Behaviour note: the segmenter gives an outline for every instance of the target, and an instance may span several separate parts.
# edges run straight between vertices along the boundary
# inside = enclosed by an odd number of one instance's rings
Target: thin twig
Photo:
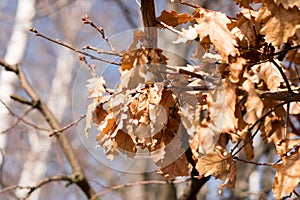
[[[80,121],[86,117],[86,115],[81,115],[78,119],[70,123],[59,130],[52,130],[54,131],[50,132],[49,137],[51,137],[68,129],[73,126],[78,124]]]
[[[85,57],[86,56],[80,56],[79,59],[81,61],[88,66],[88,68],[92,76],[93,77],[97,77],[97,74],[95,70],[96,65],[94,64],[92,64],[88,63]]]
[[[248,129],[248,131],[252,131],[253,128],[259,123],[261,124],[264,119],[278,108],[281,106],[282,106],[288,102],[282,102],[278,104],[272,108],[257,120],[256,121],[255,123],[251,125]],[[233,151],[238,147],[242,140],[240,139],[235,146],[231,149],[231,153],[232,155],[236,155],[237,153],[241,151],[241,149],[248,143],[246,142],[250,142],[254,137],[252,136],[249,141],[245,142],[244,145],[233,154]],[[257,130],[256,132],[258,132]]]
[[[42,131],[46,131],[49,132],[50,130],[45,128],[39,127],[36,125],[25,120],[24,118],[27,114],[33,110],[33,108],[31,108],[26,111],[20,116],[19,116],[13,112],[9,106],[4,102],[1,99],[0,102],[4,105],[11,115],[17,118],[18,119],[17,122],[7,129],[1,132],[2,133],[6,133],[15,127],[20,123],[18,122],[22,122],[27,125],[34,128],[34,129]]]
[[[105,40],[107,44],[113,52],[116,52],[115,48],[113,47],[108,38],[105,34],[104,29],[101,27],[96,26],[89,18],[88,15],[84,15],[84,17],[82,17],[82,22],[83,20],[84,24],[88,24],[92,27],[96,29],[101,35],[104,40]]]
[[[251,164],[262,166],[274,166],[274,163],[260,163],[248,160],[241,159],[235,156],[233,159],[237,161],[238,161]]]
[[[97,52],[99,54],[103,54],[112,55],[120,57],[124,56],[122,55],[123,54],[118,52],[112,51],[111,51],[100,49],[97,48],[89,45],[84,46],[82,49],[85,50],[87,49],[90,50]]]
[[[47,178],[46,178],[36,184],[37,185],[31,186],[24,186],[16,185],[7,187],[1,190],[0,189],[0,194],[5,193],[12,190],[21,189],[27,189],[29,190],[25,198],[25,199],[29,197],[32,192],[46,184],[50,182],[57,181],[69,181],[67,182],[72,183],[72,177],[70,176],[55,176]]]
[[[186,5],[197,9],[198,8],[200,8],[200,6],[187,2],[183,0],[180,0],[180,4]]]
[[[108,193],[114,190],[117,190],[126,187],[134,186],[139,185],[159,184],[166,184],[170,183],[177,184],[186,182],[190,180],[190,178],[186,179],[178,180],[175,180],[170,182],[162,180],[154,180],[138,181],[122,184],[114,186],[108,187],[104,187],[107,189],[103,191],[99,193],[98,193],[91,198],[91,200],[92,200],[96,197],[98,197]]]
[[[284,134],[284,139],[288,138],[287,137],[288,122],[290,109],[290,102],[287,103],[287,107],[285,119],[284,129],[285,127]]]
[[[262,122],[261,120],[256,130],[252,136],[246,141],[244,141],[244,144],[233,154],[232,155],[234,156],[238,154],[248,143],[252,141],[259,131],[260,128],[262,124]],[[236,147],[238,146],[241,141],[241,140],[237,143]]]
[[[35,33],[36,36],[41,37],[49,41],[65,47],[77,53],[79,53],[90,58],[94,60],[98,60],[104,62],[116,65],[121,65],[121,63],[119,62],[110,61],[105,59],[94,56],[93,55],[88,53],[75,48],[57,39],[53,39],[44,35],[39,32],[34,28],[30,28],[32,29],[28,29],[32,32]]]

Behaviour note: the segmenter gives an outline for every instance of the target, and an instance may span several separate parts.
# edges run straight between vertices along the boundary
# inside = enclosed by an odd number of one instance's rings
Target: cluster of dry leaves
[[[136,31],[130,49],[122,53],[120,72],[120,82],[115,89],[107,89],[104,77],[94,77],[88,81],[89,98],[93,101],[88,107],[86,125],[86,134],[93,123],[97,126],[99,133],[96,138],[99,145],[103,147],[108,158],[113,159],[120,151],[133,158],[139,149],[148,149],[156,165],[161,167],[160,172],[169,180],[179,176],[188,176],[192,166],[188,161],[185,154],[174,157],[174,149],[166,149],[173,140],[179,149],[187,139],[200,177],[211,175],[225,181],[220,187],[220,191],[226,186],[234,189],[236,177],[236,164],[241,149],[249,161],[256,155],[252,140],[259,132],[264,142],[274,144],[279,160],[271,166],[276,170],[273,191],[277,199],[290,194],[300,182],[300,138],[299,129],[287,121],[291,116],[300,122],[300,108],[299,99],[289,100],[292,95],[299,96],[299,78],[291,64],[299,64],[299,52],[296,47],[300,42],[300,2],[291,0],[253,0],[245,1],[235,0],[242,10],[234,18],[228,17],[224,13],[200,8],[191,14],[163,11],[157,19],[160,23],[157,27],[178,33],[178,39],[173,43],[197,43],[194,58],[201,60],[209,59],[218,63],[218,75],[204,71],[203,66],[189,65],[182,67],[168,65],[167,59],[160,48],[148,48],[144,45],[147,40],[146,34],[140,31]],[[228,140],[237,145],[228,151]],[[257,9],[251,8],[255,3],[260,3]],[[175,28],[179,25],[187,27],[180,30]],[[171,162],[169,157],[176,158]]]

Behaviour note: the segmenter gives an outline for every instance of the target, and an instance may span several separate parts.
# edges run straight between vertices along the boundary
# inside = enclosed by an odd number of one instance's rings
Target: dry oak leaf
[[[259,11],[256,21],[260,22],[265,24],[264,25],[260,32],[261,34],[265,35],[265,39],[267,43],[272,43],[274,46],[279,47],[284,43],[287,42],[290,37],[294,35],[297,29],[300,28],[300,12],[299,8],[295,7],[287,9],[284,8],[281,4],[277,5],[271,0],[264,0],[262,6]]]
[[[255,48],[258,44],[257,40],[258,40],[259,31],[261,28],[261,24],[255,21],[255,17],[256,17],[258,12],[253,10],[245,9],[244,9],[239,13],[237,15],[237,23],[235,28],[233,28],[232,33],[235,29],[235,34],[239,39],[239,40],[243,42],[245,40],[247,43],[247,47],[251,45]]]
[[[206,177],[210,175],[214,176],[216,178],[224,180],[224,183],[222,187],[221,185],[220,191],[224,186],[224,184],[229,186],[230,188],[234,188],[236,176],[236,169],[235,165],[236,165],[235,161],[233,160],[233,156],[225,151],[223,153],[219,150],[217,149],[214,151],[212,151],[206,155],[197,160],[196,168],[199,173],[200,176],[204,176]]]
[[[245,120],[248,124],[252,124],[255,123],[258,118],[261,117],[263,108],[264,107],[263,103],[261,99],[258,95],[254,87],[254,82],[253,84],[249,78],[242,84],[242,89],[246,91],[248,96],[247,97],[246,103],[244,105],[246,109]]]
[[[276,168],[276,173],[274,179],[273,191],[276,198],[277,199],[281,199],[286,195],[290,195],[288,194],[292,193],[295,188],[300,182],[300,147],[298,146],[294,152],[292,152],[290,156],[284,156],[282,159],[282,164],[278,164],[274,165],[275,170]]]
[[[118,130],[117,135],[115,137],[115,142],[117,143],[117,147],[119,147],[119,150],[124,153],[129,157],[133,158],[137,150],[134,142],[130,136],[131,135],[129,135],[123,131],[122,130]]]
[[[300,146],[300,138],[296,138],[298,139],[283,139],[279,140],[276,144],[276,153],[281,156],[282,156],[288,153],[289,152],[293,149]]]
[[[270,62],[260,63],[260,76],[266,84],[269,90],[272,91],[277,91],[282,82],[284,82],[284,81],[279,71],[276,67],[275,65],[274,65]]]
[[[108,113],[103,107],[103,103],[102,103],[98,105],[92,112],[93,123],[96,125],[100,125],[104,120],[108,114]]]
[[[248,160],[252,160],[254,157],[254,152],[253,139],[251,138],[252,136],[251,132],[249,130],[246,134],[244,140],[243,138],[244,143],[246,143],[245,147],[244,147],[243,151],[245,155]]]
[[[88,94],[89,94],[88,98],[94,98],[101,97],[106,91],[104,86],[106,82],[105,81],[103,77],[95,77],[87,80],[88,84],[86,86],[88,90]]]
[[[91,127],[92,126],[92,122],[94,122],[96,121],[93,121],[94,113],[93,114],[95,107],[96,109],[98,102],[103,103],[102,101],[106,98],[102,95],[106,92],[105,87],[105,83],[106,83],[103,77],[95,77],[88,80],[86,81],[88,82],[86,86],[89,94],[88,98],[93,99],[93,102],[87,106],[86,120],[85,131],[85,135],[88,136],[88,131]]]
[[[194,18],[198,23],[193,26],[189,26],[189,29],[182,29],[181,33],[179,34],[178,38],[174,43],[186,42],[189,40],[194,40],[199,36],[201,40],[208,36],[211,42],[214,46],[216,51],[220,53],[224,60],[230,55],[235,56],[237,52],[236,48],[237,44],[234,36],[226,25],[231,23],[231,20],[223,13],[214,11],[210,11],[205,9],[199,9],[199,16]]]
[[[236,3],[240,5],[240,7],[249,8],[251,8],[251,5],[249,4],[255,3],[259,3],[262,1],[260,0],[234,0]]]
[[[298,0],[274,0],[274,1],[277,5],[281,4],[285,9],[287,9],[291,8],[295,6],[298,8],[300,7],[300,1]]]
[[[189,174],[189,163],[185,155],[186,154],[182,154],[179,158],[170,164],[165,167],[162,168],[156,171],[158,173],[165,177],[165,179],[169,181],[179,176],[188,176]]]
[[[224,123],[222,128],[222,132],[229,132],[234,133],[238,126],[238,120],[235,115],[236,106],[237,98],[236,90],[237,86],[232,83],[227,79],[226,79],[224,80],[223,81],[223,85],[225,93],[225,104],[223,109],[224,110],[220,111],[224,113],[224,117],[223,121]]]
[[[244,67],[246,63],[246,60],[244,58],[240,57],[238,57],[232,64],[231,62],[229,68],[231,73],[229,77],[230,81],[233,83],[237,83],[241,80],[238,78],[242,77],[243,71],[244,71]]]
[[[161,14],[157,19],[157,20],[166,24],[170,26],[175,27],[181,24],[186,23],[192,20],[193,18],[186,13],[183,13],[179,14],[175,11],[173,10],[169,12],[165,10],[163,10]]]

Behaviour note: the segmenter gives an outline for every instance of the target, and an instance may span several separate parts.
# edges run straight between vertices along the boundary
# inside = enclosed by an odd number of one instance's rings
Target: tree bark
[[[31,28],[32,20],[35,14],[35,0],[19,0],[16,12],[16,18],[14,28],[7,46],[6,55],[5,53],[4,59],[7,63],[12,64],[20,63],[23,59],[26,49],[28,38],[28,28]],[[4,70],[0,70],[0,88],[1,86],[0,99],[8,105],[12,105],[12,101],[9,95],[14,93],[16,83],[18,82],[17,77],[15,74],[7,72]],[[0,126],[0,132],[7,130],[12,124],[12,119],[4,105],[0,104],[0,117],[1,121]],[[0,133],[0,149],[2,152],[0,155],[0,166],[2,165],[5,154],[5,151],[7,139],[7,134]]]
[[[141,0],[141,8],[143,23],[145,31],[148,41],[148,48],[156,48],[157,46],[157,32],[156,27],[155,29],[157,23],[156,22],[155,5],[154,0]]]

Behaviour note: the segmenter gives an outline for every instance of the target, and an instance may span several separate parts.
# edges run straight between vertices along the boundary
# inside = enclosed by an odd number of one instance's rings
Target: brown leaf
[[[277,199],[281,199],[286,195],[290,195],[288,194],[292,193],[295,188],[300,182],[300,150],[299,145],[296,149],[296,151],[292,152],[290,156],[284,156],[282,159],[282,164],[278,164],[274,165],[275,170],[276,168],[276,173],[274,178],[273,191],[276,198]]]
[[[177,12],[173,10],[170,12],[163,10],[161,14],[157,19],[158,21],[163,22],[168,25],[171,26],[175,27],[181,24],[186,23],[192,20],[193,18],[187,14],[185,13],[178,14]]]
[[[216,149],[215,151],[212,151],[206,155],[197,160],[196,168],[199,173],[200,176],[204,176],[206,177],[210,175],[214,176],[216,178],[224,180],[224,182],[219,188],[219,193],[221,193],[221,191],[226,185],[230,188],[234,188],[235,184],[236,176],[236,164],[233,160],[233,156],[225,151],[223,150]]]
[[[198,171],[200,176],[204,176],[206,177],[210,175],[220,179],[224,178],[229,172],[231,167],[231,165],[233,162],[233,157],[232,155],[227,153],[226,151],[222,153],[220,150],[215,150],[217,151],[212,151],[207,154],[199,159],[198,160],[196,166],[197,171]]]
[[[231,20],[223,13],[214,11],[210,11],[205,9],[200,9],[195,19],[197,22],[197,24],[188,28],[190,29],[182,29],[182,31],[175,43],[185,42],[189,40],[193,40],[199,36],[200,37],[200,41],[207,36],[209,36],[211,42],[214,46],[216,51],[221,54],[222,58],[226,60],[229,55],[235,56],[237,52],[236,48],[237,44],[234,36],[226,25],[231,23]]]
[[[189,164],[186,158],[185,154],[182,154],[179,158],[170,164],[165,167],[161,168],[162,169],[157,170],[157,174],[158,173],[165,177],[165,179],[169,181],[177,177],[178,176],[188,176],[189,174]]]
[[[251,82],[249,78],[242,84],[242,89],[246,91],[247,93],[247,99],[245,104],[244,105],[247,111],[244,118],[247,123],[251,124],[255,123],[258,118],[261,117],[263,108],[264,107],[263,103],[261,99],[258,95],[254,87],[254,83]]]
[[[277,91],[281,83],[282,81],[283,83],[283,79],[278,69],[270,62],[267,62],[260,64],[260,75],[263,80],[266,84],[269,90],[272,91]]]
[[[228,80],[224,80],[223,83],[223,85],[225,93],[225,105],[223,109],[224,114],[225,118],[224,120],[224,124],[222,128],[222,132],[235,132],[236,129],[238,124],[238,120],[235,116],[236,100],[237,95],[236,94],[236,88],[237,86],[233,84]]]
[[[130,136],[131,135],[129,135],[121,130],[118,130],[117,135],[115,137],[115,142],[116,142],[118,147],[120,148],[122,152],[126,154],[130,157],[133,157],[137,150],[135,146],[135,144]]]
[[[280,4],[286,9],[288,9],[294,7],[294,6],[298,8],[300,7],[300,1],[298,0],[274,0],[274,1],[277,5],[281,5]]]
[[[246,60],[244,58],[238,57],[234,62],[230,63],[229,68],[231,73],[229,77],[230,81],[233,83],[237,83],[239,82],[241,77],[242,77],[244,71],[244,67],[246,63]]]
[[[104,135],[109,135],[115,131],[117,126],[116,127],[116,123],[114,119],[111,115],[107,115],[106,119],[104,120],[102,124],[98,127],[99,133],[96,137],[96,141],[98,141],[99,145],[102,145],[104,143],[103,138],[106,136]]]
[[[250,160],[252,160],[254,157],[254,153],[253,140],[251,138],[252,135],[250,131],[249,130],[246,134],[244,139],[243,140],[246,144],[243,150],[245,154],[247,159]]]
[[[150,151],[154,151],[167,145],[173,140],[177,133],[180,125],[181,119],[180,121],[180,116],[178,113],[178,109],[176,106],[176,101],[174,97],[173,98],[173,93],[169,90],[163,90],[162,97],[160,103],[161,107],[162,105],[167,114],[167,123],[163,130],[162,130],[153,136],[153,138],[157,141],[155,145],[151,147]]]
[[[249,8],[251,8],[251,5],[249,4],[255,3],[259,3],[262,1],[260,0],[234,0],[236,3],[240,5],[240,7]]]
[[[93,118],[93,122],[95,125],[99,125],[103,122],[105,118],[108,114],[108,113],[103,107],[103,103],[99,104],[93,111],[92,114]]]
[[[286,154],[296,147],[300,145],[300,140],[299,138],[297,139],[282,139],[276,143],[276,153],[280,156],[282,156]]]
[[[148,51],[149,50],[142,49],[138,49],[136,50],[131,51],[127,52],[124,52],[121,60],[122,64],[121,65],[121,71],[129,70],[137,66],[139,66],[147,63],[148,61],[147,57]]]
[[[235,161],[230,169],[230,172],[229,173],[225,179],[223,184],[219,186],[218,191],[219,195],[223,194],[222,193],[222,190],[227,186],[229,187],[227,188],[233,189],[235,188],[236,176],[236,164]]]
[[[283,43],[287,42],[289,37],[293,36],[298,28],[300,28],[300,12],[298,8],[299,7],[295,7],[286,9],[281,4],[277,5],[271,0],[264,0],[261,8],[256,19],[259,22],[264,23],[264,25],[260,32],[265,36],[266,42],[271,43],[277,47],[281,46]]]
[[[245,48],[251,45],[254,47],[255,47],[260,44],[256,41],[258,41],[259,30],[261,29],[261,24],[255,21],[255,17],[257,16],[257,11],[247,9],[243,9],[240,13],[237,14],[237,22],[236,26],[240,32],[243,35],[239,36],[237,35],[241,41],[246,40],[247,42],[247,46],[245,44]]]

